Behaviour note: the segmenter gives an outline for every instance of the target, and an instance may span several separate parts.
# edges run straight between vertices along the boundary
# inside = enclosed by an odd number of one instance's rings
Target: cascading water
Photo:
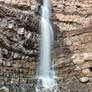
[[[49,0],[43,0],[43,6],[40,8],[42,8],[41,23],[41,34],[40,49],[40,65],[38,79],[36,88],[36,92],[46,92],[44,91],[48,92],[47,90],[53,91],[52,90],[55,85],[56,87],[56,82],[54,78],[55,78],[55,72],[53,66],[52,68],[53,64],[52,54],[53,44],[53,39],[54,41],[53,37],[54,39],[53,31],[52,27],[50,23],[50,4]],[[54,92],[56,92],[55,89]]]

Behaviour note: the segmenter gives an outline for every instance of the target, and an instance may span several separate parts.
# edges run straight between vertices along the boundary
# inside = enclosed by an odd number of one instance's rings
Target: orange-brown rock
[[[6,4],[14,5],[21,6],[28,6],[26,7],[30,6],[30,0],[0,0],[0,2],[2,2]]]

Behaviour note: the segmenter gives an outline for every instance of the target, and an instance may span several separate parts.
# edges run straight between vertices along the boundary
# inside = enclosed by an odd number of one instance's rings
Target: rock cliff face
[[[21,84],[23,86],[22,84],[27,84],[27,86],[28,87],[24,86],[25,90],[25,92],[31,92],[28,90],[31,90],[28,84],[29,84],[35,81],[29,78],[32,77],[36,74],[36,70],[38,66],[39,62],[39,53],[40,27],[40,14],[42,1],[40,0],[0,0],[0,91],[10,90],[8,91],[11,92],[23,92],[21,88]],[[60,87],[60,92],[72,92],[92,92],[92,40],[92,25],[91,27],[92,21],[92,9],[91,11],[92,5],[92,1],[90,0],[51,0],[51,10],[52,16],[51,18],[54,31],[55,35],[55,63],[56,75],[60,77],[59,81]],[[15,91],[13,90],[16,89]]]

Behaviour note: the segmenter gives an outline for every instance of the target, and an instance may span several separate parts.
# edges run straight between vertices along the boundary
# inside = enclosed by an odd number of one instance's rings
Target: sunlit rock
[[[19,28],[18,30],[18,34],[22,35],[23,33],[24,35],[24,28]]]
[[[4,86],[0,88],[0,91],[5,92],[9,92],[9,89],[6,87]]]
[[[91,73],[89,69],[83,69],[82,72],[83,74],[87,75]]]
[[[80,81],[83,83],[85,83],[89,81],[89,78],[87,77],[84,77],[80,78]]]
[[[84,57],[83,55],[78,53],[79,54],[74,54],[76,55],[72,56],[73,62],[75,64],[80,64],[84,62],[85,62]]]

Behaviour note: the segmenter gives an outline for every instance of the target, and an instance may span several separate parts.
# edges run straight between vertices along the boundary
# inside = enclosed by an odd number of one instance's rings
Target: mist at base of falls
[[[48,92],[47,90],[55,92],[57,91],[55,89],[53,90],[57,84],[55,78],[55,72],[54,67],[52,67],[54,63],[53,57],[52,54],[54,39],[53,29],[50,22],[50,1],[48,0],[43,0],[43,4],[41,10],[42,8],[41,23],[41,32],[40,47],[40,64],[38,74],[38,79],[36,88],[36,92]]]

